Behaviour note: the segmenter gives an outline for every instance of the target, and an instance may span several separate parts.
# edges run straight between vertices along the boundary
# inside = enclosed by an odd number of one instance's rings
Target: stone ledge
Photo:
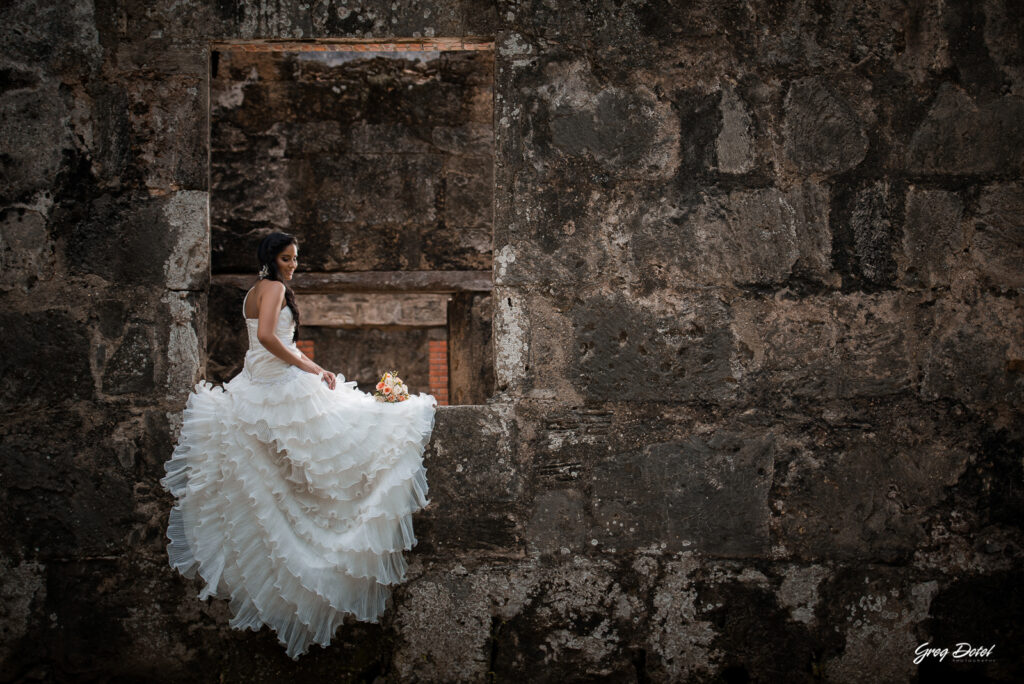
[[[398,38],[387,41],[365,41],[358,39],[319,39],[307,41],[287,40],[229,41],[213,43],[210,49],[219,50],[237,50],[247,52],[327,52],[335,51],[378,52],[494,50],[494,41],[487,38],[466,37],[424,39],[420,38],[406,39]]]
[[[294,276],[292,287],[295,292],[301,294],[326,294],[355,291],[366,292],[490,292],[493,287],[491,271],[364,271],[333,273],[299,273]],[[212,284],[223,286],[232,286],[245,290],[251,287],[255,278],[255,274],[217,274],[212,276]]]

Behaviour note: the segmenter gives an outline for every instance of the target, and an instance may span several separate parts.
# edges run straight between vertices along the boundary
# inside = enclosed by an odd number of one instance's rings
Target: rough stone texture
[[[1014,2],[599,2],[443,0],[435,3],[65,2],[13,1],[0,8],[0,413],[0,681],[818,681],[1022,681],[1024,531],[1024,270],[1021,235],[1024,146],[1024,16]],[[208,72],[211,40],[492,36],[494,178],[451,188],[449,210],[462,222],[493,188],[493,395],[486,404],[442,408],[427,456],[432,504],[419,515],[408,577],[380,625],[345,624],[330,648],[290,662],[268,632],[233,633],[226,602],[205,602],[166,565],[164,532],[170,500],[158,485],[190,384],[237,363],[237,333],[206,324],[241,307],[205,275],[221,253],[206,233]],[[441,107],[430,135],[389,138],[432,154],[394,166],[393,180],[432,171],[490,134],[451,122],[452,108]],[[912,661],[919,644],[953,648],[958,640],[996,648],[987,662]],[[267,226],[285,212],[258,185],[236,196],[238,220]],[[409,258],[414,248],[398,230],[363,244],[367,264]],[[325,118],[316,130],[325,148],[377,144],[371,128],[333,128]],[[283,125],[265,141],[266,184],[287,170],[270,153],[290,140]],[[410,191],[410,204],[436,216],[437,205]],[[481,179],[481,167],[469,162],[450,173]]]
[[[854,109],[841,95],[835,92],[828,79],[819,77],[807,77],[794,82],[785,96],[783,132],[785,150],[789,161],[804,173],[820,172],[833,174],[853,169],[865,158],[869,141],[863,125]]]
[[[268,229],[284,230],[302,237],[302,268],[314,271],[357,270],[469,270],[490,268],[493,183],[492,51],[352,52],[248,52],[220,49],[213,54],[215,68],[211,82],[211,171],[213,199],[211,210],[215,272],[251,270],[253,237]]]
[[[296,302],[301,312],[304,324],[315,326],[347,327],[403,325],[421,327],[444,327],[447,323],[448,294],[396,294],[386,293],[350,294],[340,293],[332,295],[296,295]]]
[[[910,287],[918,286],[923,288],[950,287],[963,270],[962,265],[967,248],[963,217],[963,206],[957,194],[946,191],[910,187],[906,197],[903,249],[904,260],[902,267],[905,282]]]
[[[1024,289],[1024,188],[1020,183],[1010,184],[998,184],[983,188],[980,195],[978,217],[975,224],[971,250],[983,278],[994,286],[1003,289]]]

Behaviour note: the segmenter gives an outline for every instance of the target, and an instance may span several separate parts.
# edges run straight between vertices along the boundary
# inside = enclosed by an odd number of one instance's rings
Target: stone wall
[[[161,681],[486,681],[492,679],[654,681],[930,681],[941,678],[1021,680],[1024,351],[1024,81],[1023,18],[1013,2],[556,2],[322,3],[80,2],[48,6],[16,0],[0,9],[0,162],[2,381],[0,678],[4,681],[150,679]],[[206,85],[210,40],[471,36],[494,37],[494,372],[498,393],[485,405],[442,408],[428,456],[432,505],[420,514],[409,573],[382,625],[344,625],[332,647],[291,663],[270,633],[232,632],[226,602],[205,602],[166,565],[164,528],[171,499],[157,485],[190,384],[204,375],[209,288]],[[958,640],[996,648],[988,663],[912,662],[919,643],[953,647]]]
[[[221,48],[214,51],[216,71],[211,77],[211,224],[214,273],[253,271],[254,245],[267,229],[294,233],[302,238],[301,268],[318,272],[381,270],[490,270],[493,184],[493,52],[480,50],[380,52],[251,52]]]

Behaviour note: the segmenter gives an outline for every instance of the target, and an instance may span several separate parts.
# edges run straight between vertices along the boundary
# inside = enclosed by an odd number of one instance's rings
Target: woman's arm
[[[321,368],[299,352],[298,354],[288,349],[275,333],[280,313],[285,297],[285,285],[278,281],[265,281],[269,284],[264,289],[259,306],[257,333],[257,338],[264,347],[278,358],[307,372],[317,374],[322,372]]]
[[[314,362],[311,358],[306,355],[300,350],[298,350],[299,355],[304,359],[317,368],[317,372],[323,372],[324,370],[323,368]]]

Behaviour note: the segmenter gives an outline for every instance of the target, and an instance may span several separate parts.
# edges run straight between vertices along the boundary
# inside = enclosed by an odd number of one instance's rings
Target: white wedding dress
[[[206,583],[198,597],[230,598],[232,628],[257,630],[268,624],[295,660],[314,642],[326,647],[347,612],[364,622],[377,622],[390,594],[389,586],[405,581],[406,563],[402,553],[416,545],[411,515],[429,504],[423,452],[433,430],[436,399],[420,393],[398,403],[380,403],[338,374],[334,391],[319,378],[275,357],[257,340],[257,320],[246,318],[249,346],[242,371],[220,388],[202,380],[188,398],[179,440],[160,483],[178,499],[170,514],[168,556],[172,566],[191,579],[197,572]],[[276,334],[293,351],[294,319],[288,306],[280,312]]]

